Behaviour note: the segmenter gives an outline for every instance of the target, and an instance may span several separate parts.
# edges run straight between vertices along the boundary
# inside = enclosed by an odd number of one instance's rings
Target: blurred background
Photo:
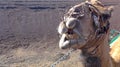
[[[62,19],[64,14],[66,13],[68,9],[75,5],[80,3],[85,0],[0,0],[0,61],[0,67],[24,67],[48,67],[55,61],[64,54],[67,50],[61,50],[58,48],[58,44],[59,38],[57,34],[57,30],[56,30],[58,25]],[[113,12],[112,17],[110,21],[111,25],[111,29],[115,29],[120,31],[120,13],[120,0],[99,0],[102,2],[107,6],[112,5],[115,7]],[[71,58],[66,60],[63,63],[62,61],[63,66],[59,66],[60,64],[57,66],[60,67],[79,67],[80,63],[78,63],[79,53],[79,51],[75,51],[77,52],[73,53]],[[79,65],[77,66],[71,66],[71,64],[74,65]]]

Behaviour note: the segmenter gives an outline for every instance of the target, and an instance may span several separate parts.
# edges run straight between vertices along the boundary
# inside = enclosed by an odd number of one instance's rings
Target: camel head
[[[59,47],[62,49],[72,48],[79,49],[85,46],[91,39],[92,42],[92,39],[96,39],[94,38],[101,36],[99,35],[104,34],[108,31],[109,27],[109,22],[107,16],[108,17],[111,15],[107,14],[103,14],[104,17],[107,18],[107,19],[104,19],[102,16],[101,12],[94,6],[90,3],[82,3],[80,4],[75,6],[70,9],[69,10],[65,15],[64,17],[64,21],[63,19],[62,22],[61,21],[58,27],[58,32],[60,35]],[[112,9],[112,8],[109,8],[108,12],[113,10]]]

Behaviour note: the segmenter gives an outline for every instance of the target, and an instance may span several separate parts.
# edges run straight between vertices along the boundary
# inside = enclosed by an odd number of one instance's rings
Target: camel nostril
[[[58,33],[62,35],[63,34],[67,32],[68,30],[64,24],[64,22],[61,22],[58,28]]]
[[[78,19],[73,18],[69,18],[69,20],[67,20],[66,25],[66,27],[71,29],[75,27],[77,20]]]

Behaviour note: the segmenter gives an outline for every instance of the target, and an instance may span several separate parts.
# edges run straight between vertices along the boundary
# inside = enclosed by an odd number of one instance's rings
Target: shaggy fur
[[[64,21],[64,23],[64,24],[60,24],[58,31],[59,31],[60,28],[61,34],[60,32],[61,36],[62,34],[65,36],[61,38],[64,38],[60,40],[60,48],[65,46],[67,41],[67,46],[68,46],[70,47],[66,47],[65,49],[71,47],[77,49],[81,49],[84,57],[85,62],[82,63],[86,63],[84,65],[84,67],[120,67],[120,45],[114,45],[110,50],[109,44],[108,46],[109,31],[107,31],[103,34],[100,34],[100,35],[96,37],[95,35],[96,35],[94,31],[93,26],[92,27],[93,22],[91,22],[91,18],[89,8],[85,6],[84,8],[80,6],[85,4],[82,4],[84,3],[77,5],[70,9],[66,15],[65,18],[65,19],[68,18],[65,21],[68,22],[66,21],[70,19],[72,19],[69,17],[74,17],[80,20],[77,25],[79,25],[77,29],[79,29],[80,34],[81,35],[84,36],[79,38],[83,39],[81,38],[85,38],[83,40],[87,43],[83,45],[84,44],[80,41],[78,40],[74,41],[69,38],[68,36],[67,40],[65,35],[70,36],[65,33],[68,33],[64,31],[67,31],[63,28],[67,26],[61,26],[63,27],[60,26],[65,24],[65,23]],[[97,13],[102,14],[112,15],[111,14],[111,13],[113,9],[111,7],[107,8],[102,5],[98,0],[91,0],[91,2],[90,3],[96,7],[99,12]],[[100,21],[100,23],[105,23],[101,25],[103,26],[106,25],[109,19],[107,19],[107,21]],[[71,43],[73,44],[77,43],[78,44],[74,47],[70,46],[68,45],[70,45],[71,41],[74,42],[75,43]],[[73,33],[70,37],[72,36],[72,39],[74,38]],[[85,11],[85,13],[81,11],[84,9]],[[75,39],[76,39],[76,35],[77,36],[79,37],[79,35],[77,35],[76,34]],[[63,46],[62,44],[65,42],[65,43]],[[79,13],[79,14],[77,13],[78,11]],[[87,41],[84,40],[88,39],[87,40]],[[63,29],[62,31],[61,28]],[[70,22],[72,22],[71,20]],[[70,40],[71,40],[70,42],[69,40]]]

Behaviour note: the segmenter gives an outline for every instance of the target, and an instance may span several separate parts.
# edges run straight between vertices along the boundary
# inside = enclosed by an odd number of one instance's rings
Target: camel
[[[59,45],[60,49],[69,49],[67,48],[80,49],[82,52],[83,57],[84,55],[84,67],[120,67],[120,54],[116,54],[120,52],[120,45],[112,45],[114,46],[110,48],[108,41],[109,40],[109,36],[110,26],[109,19],[111,18],[111,14],[113,10],[113,7],[105,7],[102,3],[97,0],[92,0],[90,1],[86,1],[77,5],[76,5],[69,9],[67,13],[65,14],[64,19],[59,25],[58,28],[58,33],[60,34],[60,38]]]

